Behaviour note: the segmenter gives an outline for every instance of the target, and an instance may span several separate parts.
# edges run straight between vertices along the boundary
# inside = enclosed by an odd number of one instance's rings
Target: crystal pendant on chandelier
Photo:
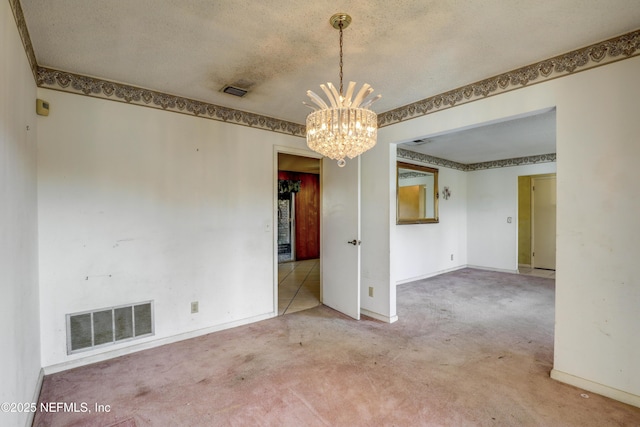
[[[346,165],[345,157],[352,159],[370,149],[376,144],[377,136],[377,114],[368,108],[382,96],[366,99],[373,91],[369,84],[364,84],[353,98],[356,82],[350,82],[345,95],[342,91],[342,30],[351,22],[351,18],[345,14],[337,14],[332,16],[330,21],[335,28],[340,30],[340,92],[330,83],[319,85],[329,100],[328,105],[322,98],[308,89],[307,94],[315,105],[303,103],[314,110],[306,119],[307,144],[310,149],[325,156],[338,161],[338,165],[342,167]]]

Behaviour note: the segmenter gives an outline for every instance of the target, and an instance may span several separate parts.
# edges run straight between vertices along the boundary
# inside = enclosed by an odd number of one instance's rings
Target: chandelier
[[[313,91],[308,90],[307,94],[314,104],[303,103],[314,110],[306,119],[306,127],[307,145],[311,150],[337,161],[340,168],[346,165],[345,157],[352,159],[370,149],[376,144],[377,134],[377,114],[368,108],[382,96],[366,99],[373,91],[369,84],[364,84],[353,98],[356,82],[350,82],[345,95],[343,91],[343,31],[351,22],[351,17],[343,13],[333,14],[330,20],[331,25],[340,32],[339,92],[330,82],[319,85],[329,100],[329,105]]]

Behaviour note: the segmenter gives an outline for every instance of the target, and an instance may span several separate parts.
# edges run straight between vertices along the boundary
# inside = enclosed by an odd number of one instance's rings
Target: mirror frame
[[[396,225],[417,224],[421,224],[438,223],[439,221],[438,203],[439,199],[438,180],[438,169],[425,166],[397,161],[396,164]],[[399,172],[401,168],[431,173],[434,175],[434,188],[433,192],[434,206],[434,217],[430,218],[408,218],[400,219],[399,210]]]

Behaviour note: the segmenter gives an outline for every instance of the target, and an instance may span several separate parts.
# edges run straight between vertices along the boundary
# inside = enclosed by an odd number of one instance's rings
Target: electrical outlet
[[[194,301],[196,302],[191,302],[191,313],[194,314],[199,312],[199,305],[198,301]]]
[[[454,256],[452,253],[450,257],[451,261],[453,261],[454,257]]]
[[[369,289],[369,297],[373,297],[374,292],[374,288],[372,287],[367,288]]]

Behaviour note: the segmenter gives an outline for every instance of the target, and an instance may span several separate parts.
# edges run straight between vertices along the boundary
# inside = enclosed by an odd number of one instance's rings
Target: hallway
[[[278,314],[281,315],[300,311],[315,307],[320,305],[320,280],[319,259],[308,260],[289,262],[278,264]]]

